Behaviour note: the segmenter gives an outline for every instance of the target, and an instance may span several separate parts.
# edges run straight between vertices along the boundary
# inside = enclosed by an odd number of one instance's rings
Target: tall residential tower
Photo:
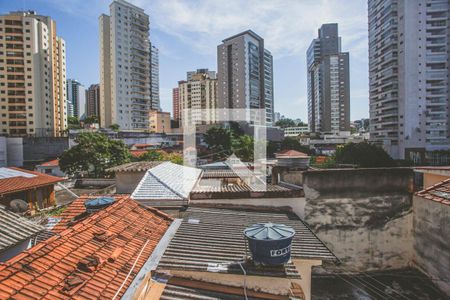
[[[115,0],[110,5],[110,16],[101,15],[99,19],[100,41],[100,118],[102,127],[107,127],[113,124],[118,124],[122,130],[130,130],[143,131],[149,129],[149,112],[153,109],[159,109],[159,89],[157,85],[152,84],[152,79],[159,80],[151,66],[158,65],[157,54],[157,49],[151,46],[149,38],[149,17],[142,9],[123,0]]]
[[[187,81],[179,81],[178,93],[179,101],[179,111],[178,113],[181,118],[181,125],[188,124],[212,124],[216,122],[217,118],[216,112],[217,106],[217,84],[216,73],[207,69],[198,69],[197,71],[187,72]],[[192,109],[191,114],[185,113],[187,109]]]
[[[23,136],[27,135],[40,136],[61,136],[67,127],[66,84],[66,57],[64,40],[56,35],[56,22],[49,17],[37,15],[34,11],[14,12],[4,15],[0,15],[0,62],[0,133],[13,136]]]
[[[369,31],[369,73],[370,95],[370,140],[383,146],[393,158],[419,161],[426,156],[432,156],[435,150],[450,149],[449,88],[450,68],[449,64],[450,42],[450,3],[446,0],[368,0]]]
[[[99,84],[93,84],[89,86],[89,87],[86,91],[86,117],[96,116],[99,117],[99,113],[100,93],[100,89]]]
[[[331,133],[338,134],[344,131],[350,131],[350,91],[349,68],[349,52],[341,52],[341,39],[338,34],[338,24],[324,24],[318,31],[318,38],[314,39],[307,51],[307,80],[308,102],[308,116],[309,128],[311,132],[320,133]]]
[[[81,83],[74,79],[67,79],[67,102],[70,103],[71,111],[69,115],[74,116],[80,119],[84,118],[86,113],[86,89]]]
[[[264,48],[264,40],[250,29],[241,33],[223,40],[223,43],[217,47],[218,71],[218,108],[238,108],[242,109],[247,108],[262,109],[266,109],[266,124],[272,124],[273,120],[274,108],[273,69],[273,59],[271,54],[268,50]],[[247,118],[250,122],[250,113]]]

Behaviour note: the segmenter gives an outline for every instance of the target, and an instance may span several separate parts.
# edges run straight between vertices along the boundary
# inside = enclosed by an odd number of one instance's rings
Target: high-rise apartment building
[[[218,46],[217,50],[218,68],[218,108],[238,108],[242,109],[247,108],[262,109],[266,109],[266,124],[272,124],[273,120],[274,108],[273,69],[273,59],[271,54],[268,50],[264,48],[264,40],[251,30],[249,30],[223,40],[222,44]],[[247,118],[250,122],[251,117],[249,113]]]
[[[37,15],[34,11],[14,12],[0,16],[0,133],[15,136],[31,135],[36,136],[61,136],[67,127],[66,94],[66,57],[64,40],[56,35],[56,22],[49,17]]]
[[[155,109],[159,109],[159,86],[152,89],[152,78],[158,74],[152,71],[152,65],[158,65],[157,49],[151,46],[149,38],[149,17],[142,9],[123,0],[115,0],[110,5],[110,15],[101,15],[99,19],[100,46],[100,118],[102,127],[107,127],[113,124],[118,124],[122,130],[130,130],[143,131],[149,129],[149,112],[154,106],[158,105]],[[158,94],[152,102],[152,96]]]
[[[181,120],[180,109],[180,102],[179,93],[179,89],[178,87],[172,89],[172,101],[173,119],[174,121],[178,122]]]
[[[86,117],[96,116],[99,117],[99,113],[100,93],[100,88],[99,84],[93,84],[89,86],[89,87],[86,91]]]
[[[217,107],[217,84],[216,73],[207,69],[199,69],[194,72],[187,72],[187,81],[180,81],[178,89],[179,97],[179,105],[180,109],[181,125],[186,124],[211,124],[215,123],[217,119],[217,115],[216,111]],[[186,109],[192,109],[191,113],[185,113]]]
[[[151,47],[151,51],[150,55],[151,57],[150,61],[151,73],[150,79],[151,83],[151,109],[154,110],[160,110],[160,104],[159,81],[159,49],[152,45]]]
[[[450,5],[447,0],[418,0],[414,1],[400,0],[368,0],[369,34],[369,73],[370,95],[370,140],[383,146],[393,158],[418,160],[423,159],[425,155],[430,156],[436,150],[450,149],[449,88],[450,17],[449,13]]]
[[[80,119],[86,118],[86,89],[81,83],[74,79],[67,79],[67,102],[71,104],[71,112],[70,116],[74,116]]]
[[[318,38],[313,40],[307,51],[307,76],[308,108],[308,119],[310,132],[319,133],[331,133],[338,134],[343,131],[350,131],[350,98],[349,65],[349,52],[341,52],[341,39],[338,34],[338,24],[324,24],[318,31]]]

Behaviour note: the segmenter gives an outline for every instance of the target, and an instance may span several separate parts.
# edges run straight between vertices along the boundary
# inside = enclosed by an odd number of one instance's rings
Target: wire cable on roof
[[[146,243],[144,245],[141,249],[132,266],[132,267],[128,273],[126,277],[119,288],[116,293],[112,299],[113,300],[115,300],[119,294],[121,290],[127,281],[129,277],[134,269],[139,259],[143,252],[143,251],[147,245],[149,243],[150,239],[147,239]]]
[[[247,294],[246,279],[246,272],[240,261],[239,263],[238,263],[242,270],[244,274],[244,287],[243,285],[244,291],[244,296],[246,300],[248,300]]]

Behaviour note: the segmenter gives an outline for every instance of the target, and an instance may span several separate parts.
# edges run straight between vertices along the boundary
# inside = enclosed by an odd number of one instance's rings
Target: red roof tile
[[[308,155],[302,152],[301,152],[294,150],[286,150],[276,153],[276,156],[291,157],[295,157],[299,156],[304,157],[308,157]]]
[[[45,162],[41,164],[40,165],[40,166],[49,167],[54,167],[59,166],[59,160],[57,159],[53,160],[50,161],[46,162]]]
[[[111,298],[119,291],[118,300],[122,296],[148,258],[159,241],[173,220],[165,214],[153,208],[145,208],[129,198],[122,197],[110,206],[95,213],[62,231],[58,234],[0,265],[0,299],[7,299],[25,298],[32,299],[94,299],[102,297]],[[123,287],[119,289],[129,273],[130,275]],[[136,267],[131,268],[136,261]]]
[[[37,175],[32,177],[27,177],[19,176],[0,179],[0,195],[8,194],[22,191],[44,186],[50,185],[65,180],[62,178],[53,176],[37,172],[22,169],[13,167],[8,168],[11,169],[26,173]]]
[[[424,198],[430,200],[434,201],[439,202],[446,205],[450,205],[450,179],[447,179],[434,185],[428,188],[423,190],[416,193],[416,195]]]

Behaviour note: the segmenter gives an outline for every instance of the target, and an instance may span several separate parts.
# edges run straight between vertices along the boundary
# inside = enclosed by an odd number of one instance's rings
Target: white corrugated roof
[[[4,206],[0,205],[0,252],[8,248],[18,244],[23,241],[31,237],[44,229],[44,227],[12,212],[7,210]]]
[[[155,199],[180,200],[187,199],[191,191],[194,187],[200,176],[202,171],[199,169],[180,165],[169,162],[165,162],[147,171],[130,198],[137,200],[148,200]]]
[[[36,177],[36,175],[29,173],[24,172],[9,168],[4,167],[0,167],[0,179],[3,179],[15,177],[22,177],[31,178]]]

